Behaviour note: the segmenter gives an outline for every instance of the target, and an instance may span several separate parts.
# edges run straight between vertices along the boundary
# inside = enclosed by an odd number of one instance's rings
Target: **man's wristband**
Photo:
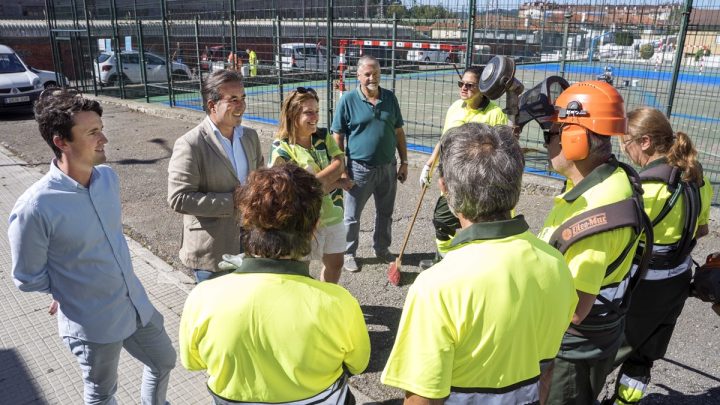
[[[402,165],[408,165],[408,161],[407,160],[403,160],[399,163]]]

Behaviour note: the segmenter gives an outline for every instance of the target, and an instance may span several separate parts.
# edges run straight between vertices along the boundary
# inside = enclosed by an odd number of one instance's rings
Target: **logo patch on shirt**
[[[606,213],[599,213],[589,217],[577,222],[570,225],[567,229],[563,230],[561,235],[562,239],[566,241],[582,233],[590,230],[599,226],[606,225],[608,222]]]

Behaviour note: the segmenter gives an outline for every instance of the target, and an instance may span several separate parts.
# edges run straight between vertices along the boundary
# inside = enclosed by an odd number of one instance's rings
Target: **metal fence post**
[[[572,15],[568,10],[564,15],[564,21],[563,38],[562,51],[560,66],[560,76],[564,78],[565,74],[565,65],[567,57],[567,46],[569,31],[569,26]]]
[[[396,51],[397,31],[398,19],[396,13],[393,13],[392,41],[391,54],[391,74],[392,92],[395,93],[396,89]]]
[[[476,13],[476,0],[470,0],[469,5],[468,22],[468,30],[466,42],[465,69],[469,67],[473,64],[473,53],[475,25]]]
[[[46,12],[48,27],[48,32],[51,48],[52,54],[53,66],[55,71],[59,71],[60,65],[58,61],[60,57],[59,50],[56,50],[56,42],[54,36],[54,31],[53,22],[57,22],[54,16],[53,8],[53,4],[50,0],[46,0],[45,3],[47,14]]]
[[[141,74],[141,79],[143,83],[144,91],[145,98],[147,103],[149,103],[149,95],[147,81],[146,63],[144,50],[143,39],[143,35],[142,21],[137,18],[136,22],[138,29],[138,46],[139,58]]]
[[[167,18],[167,7],[166,0],[160,0],[161,14],[162,14],[161,19],[163,31],[163,44],[165,49],[166,69],[166,73],[168,88],[168,94],[169,102],[171,107],[175,107],[174,86],[171,71],[172,65],[172,61],[170,57],[169,49],[170,45],[169,40],[169,30]]]
[[[326,34],[326,46],[327,50],[326,61],[327,70],[326,91],[327,129],[332,125],[333,103],[333,55],[332,46],[334,14],[334,0],[327,0],[327,11]],[[320,55],[319,48],[317,54]]]
[[[195,34],[195,45],[196,57],[198,62],[197,75],[198,73],[201,105],[203,112],[205,109],[205,103],[202,96],[203,79],[203,75],[201,66],[202,60],[201,62],[199,39],[199,15],[196,15],[195,18],[194,28]],[[208,71],[210,68],[210,61],[208,61]]]
[[[234,70],[238,68],[238,59],[242,64],[242,60],[239,53],[237,41],[237,23],[236,8],[236,4],[235,0],[230,0],[229,4],[230,10],[231,31],[230,52],[234,54],[233,64],[230,68]],[[242,69],[239,70],[242,72]]]
[[[121,56],[122,50],[119,43],[119,37],[117,17],[117,11],[116,9],[117,5],[115,0],[111,0],[111,15],[112,27],[114,39],[114,50],[116,66],[117,83],[119,84],[121,99],[125,99],[124,74],[122,63],[122,58]]]
[[[682,14],[680,29],[677,45],[676,54],[673,63],[673,69],[668,98],[668,102],[666,110],[666,115],[669,119],[671,117],[675,93],[681,65],[684,52],[684,48],[690,15],[692,11],[693,0],[685,0],[685,8]]]
[[[77,87],[85,87],[86,80],[85,75],[85,70],[83,66],[83,61],[82,46],[80,36],[79,37],[80,28],[77,5],[77,0],[71,0],[71,6],[73,22],[73,31],[69,34],[71,51],[74,55],[78,55],[78,57],[73,57],[73,66],[76,82],[80,81],[83,85]],[[62,72],[55,71],[56,82],[61,87],[65,88]]]
[[[281,19],[279,15],[276,15],[275,22],[275,48],[276,60],[275,60],[277,71],[277,75],[279,94],[279,105],[282,105],[284,99],[283,80],[283,73],[282,75],[283,67],[282,57],[281,40]]]
[[[93,55],[93,48],[91,38],[90,26],[89,17],[87,6],[87,1],[83,0],[83,6],[86,29],[87,43],[88,49],[88,53],[91,59],[91,68],[92,80],[94,95],[96,96],[98,95],[97,80],[95,69],[95,65],[96,63],[95,58]],[[99,72],[99,63],[98,65],[98,74]]]

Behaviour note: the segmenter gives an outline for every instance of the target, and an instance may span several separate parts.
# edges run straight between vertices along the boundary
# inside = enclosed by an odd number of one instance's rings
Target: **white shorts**
[[[312,250],[309,259],[312,260],[322,260],[323,254],[329,254],[344,253],[346,250],[346,228],[344,223],[342,220],[340,223],[324,227],[318,228],[314,235],[312,243]]]

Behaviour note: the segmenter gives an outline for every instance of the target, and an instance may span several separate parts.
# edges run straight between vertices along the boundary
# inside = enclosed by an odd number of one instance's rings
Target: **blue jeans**
[[[376,209],[375,226],[373,237],[373,247],[376,252],[388,251],[392,238],[392,219],[397,187],[397,171],[396,162],[377,166],[370,166],[357,161],[350,161],[348,168],[349,177],[355,182],[355,186],[344,193],[344,220],[347,230],[346,240],[347,244],[346,254],[355,256],[358,246],[361,214],[368,199],[373,195]]]
[[[218,271],[214,272],[206,270],[198,269],[193,269],[197,285],[201,282],[216,278],[228,274],[232,271]]]
[[[64,342],[76,358],[82,371],[84,384],[84,403],[96,405],[117,404],[114,395],[117,390],[118,364],[122,347],[145,365],[142,378],[140,404],[145,405],[162,405],[166,403],[166,396],[170,374],[175,365],[176,359],[176,352],[163,326],[163,316],[156,310],[147,325],[143,326],[138,322],[138,329],[129,337],[122,341],[104,344],[85,341],[74,337],[63,337]]]

